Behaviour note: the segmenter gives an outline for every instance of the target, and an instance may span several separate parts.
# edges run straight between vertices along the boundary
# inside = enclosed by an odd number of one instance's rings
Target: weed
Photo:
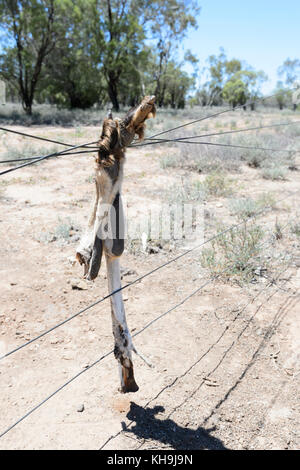
[[[75,242],[79,240],[79,236],[80,228],[73,222],[72,222],[70,218],[63,220],[60,217],[58,220],[58,225],[51,231],[44,231],[37,237],[37,241],[45,243],[48,243],[56,241],[60,244],[65,244]]]
[[[193,182],[187,179],[182,180],[181,184],[175,184],[167,191],[166,196],[167,201],[171,204],[182,204],[186,203],[199,201],[203,201],[205,197],[205,191],[202,183],[197,181]]]
[[[291,233],[297,235],[295,236],[300,237],[300,223],[293,223],[291,226]]]
[[[276,219],[274,229],[274,235],[276,240],[281,240],[283,237],[283,227],[281,223],[279,222],[278,221],[276,217]]]
[[[204,193],[206,197],[225,197],[231,195],[233,192],[233,180],[229,178],[225,175],[219,171],[215,171],[207,175],[203,183],[199,182],[197,184],[198,189]]]
[[[262,175],[264,179],[275,181],[281,180],[283,181],[287,179],[287,177],[288,169],[281,165],[275,165],[275,164],[272,166],[266,167],[262,169]]]
[[[16,160],[24,158],[38,157],[43,156],[54,153],[62,149],[57,146],[47,146],[39,147],[29,144],[27,144],[19,148],[14,146],[6,145],[6,150],[1,156],[1,160]]]
[[[160,159],[160,167],[163,169],[180,167],[180,158],[176,155],[166,155]]]
[[[245,220],[253,216],[260,211],[266,208],[276,209],[276,202],[272,194],[268,193],[264,193],[256,200],[249,198],[245,198],[231,199],[229,202],[229,208],[232,214],[236,216],[241,220]]]
[[[253,223],[250,225],[246,222],[241,226],[235,228],[221,235],[211,242],[211,247],[202,250],[201,259],[201,264],[203,268],[208,268],[212,275],[216,275],[231,279],[241,283],[248,282],[252,280],[258,267],[261,263],[260,255],[262,250],[261,242],[264,237],[264,233],[261,227]],[[227,228],[223,225],[219,225],[218,232],[222,232]]]

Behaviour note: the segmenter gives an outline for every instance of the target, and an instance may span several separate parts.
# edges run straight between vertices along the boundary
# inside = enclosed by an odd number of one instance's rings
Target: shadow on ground
[[[195,430],[178,426],[172,419],[158,419],[156,415],[165,411],[164,407],[160,406],[156,406],[153,408],[144,408],[131,401],[131,407],[126,417],[132,422],[129,429],[122,422],[123,431],[133,434],[140,439],[148,439],[156,441],[169,446],[175,449],[193,450],[197,449],[226,450],[221,440],[209,434],[216,428],[206,429],[199,427]]]

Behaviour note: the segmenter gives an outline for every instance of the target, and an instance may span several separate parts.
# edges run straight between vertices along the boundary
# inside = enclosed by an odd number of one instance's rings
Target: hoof
[[[130,360],[130,367],[122,366],[122,381],[121,392],[123,393],[136,392],[140,389],[139,388],[135,381],[133,369],[133,365],[132,364]]]
[[[102,256],[103,250],[103,243],[101,239],[97,237],[96,236],[92,252],[92,255],[90,260],[89,263],[88,273],[86,277],[87,280],[94,280],[98,275],[101,265]]]
[[[123,393],[136,392],[140,389],[133,378],[133,381],[128,381],[127,385],[125,385],[119,390]]]
[[[77,252],[76,254],[76,258],[79,263],[84,266],[84,274],[83,276],[85,279],[87,275],[89,270],[90,260],[91,256],[87,256],[82,254],[83,253]]]

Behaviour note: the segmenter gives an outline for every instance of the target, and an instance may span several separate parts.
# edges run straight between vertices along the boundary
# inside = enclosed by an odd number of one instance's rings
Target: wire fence
[[[265,97],[249,101],[242,105],[237,105],[234,109],[230,107],[222,111],[216,113],[210,114],[200,118],[186,123],[167,130],[157,133],[149,137],[149,139],[154,138],[173,131],[176,130],[189,126],[196,123],[202,122],[208,119],[213,118],[238,109],[244,108],[245,106],[249,106],[258,104],[259,102],[263,102],[271,98],[278,96],[281,93],[276,93]],[[292,91],[294,91],[298,88],[291,88],[293,89],[286,90],[285,93],[288,93]]]
[[[237,312],[233,319],[231,321],[223,330],[216,340],[210,345],[208,349],[197,358],[182,374],[178,376],[169,384],[165,386],[152,398],[144,405],[143,409],[145,409],[165,391],[168,390],[191,372],[220,342],[223,337],[233,326],[238,318],[245,312],[247,308],[257,300],[261,295],[264,292],[274,285],[270,282],[264,286],[244,305],[235,306],[230,312]],[[221,359],[214,368],[205,375],[205,379],[201,381],[189,396],[190,400],[199,390],[204,384],[206,379],[214,373],[221,365],[227,355],[249,326],[260,309],[264,304],[264,300],[250,318],[240,332],[238,332],[229,348],[224,352]],[[102,450],[111,441],[115,439],[123,433],[130,430],[131,425],[136,422],[132,419],[127,425],[123,425],[122,429],[115,434],[110,436],[102,445],[98,450]],[[290,268],[291,264],[289,264],[282,269],[278,270],[277,271],[274,279],[276,283],[284,273]],[[188,400],[184,400],[181,404],[177,405],[167,417],[167,419],[184,404]],[[268,297],[267,301],[280,290],[280,286],[276,286],[275,291]]]
[[[203,242],[187,250],[183,253],[162,264],[140,276],[133,281],[123,286],[84,308],[57,324],[43,332],[34,338],[1,356],[0,357],[0,361],[7,357],[28,346],[60,327],[99,304],[121,291],[130,287],[163,268],[191,253],[227,233],[245,224],[244,219],[236,224],[232,225],[228,228],[223,230],[212,236]],[[248,221],[252,220],[272,209],[272,206],[267,206],[255,212],[248,219]],[[296,195],[299,193],[292,193],[276,202],[279,203],[283,202],[291,197]]]
[[[103,355],[98,359],[84,369],[80,371],[35,406],[5,430],[0,433],[0,438],[2,437],[24,420],[61,391],[83,374],[103,361],[103,360],[114,353],[113,349]],[[204,282],[202,285],[185,297],[178,303],[146,324],[146,325],[133,335],[133,338],[139,335],[146,330],[155,323],[163,318],[167,315],[172,312],[176,309],[181,306],[199,292],[214,281],[221,276],[222,273]],[[268,286],[272,286],[274,284],[274,280],[276,280],[276,275],[271,281],[261,289],[259,293],[263,292]],[[280,275],[287,270],[286,266],[283,271],[280,271]],[[222,272],[224,272],[229,268],[225,267],[227,269]]]
[[[226,131],[209,133],[207,134],[203,134],[192,136],[187,136],[179,138],[172,139],[171,141],[175,142],[183,140],[206,137],[223,135],[227,134],[231,134],[250,131],[270,128],[274,128],[293,125],[298,124],[300,123],[300,121],[296,121],[281,123],[279,123],[261,126],[252,127],[237,129]],[[167,142],[170,140],[166,139],[162,139],[152,138],[150,137],[145,139],[145,141],[152,140],[154,140],[158,142]]]
[[[166,143],[175,142],[181,143],[213,146],[235,148],[277,152],[298,153],[300,150],[293,149],[268,148],[256,146],[245,146],[223,143],[219,143],[189,140],[190,139],[200,138],[210,136],[215,136],[246,131],[250,131],[268,128],[293,125],[299,123],[300,121],[296,121],[283,123],[277,123],[268,125],[216,133],[204,134],[196,136],[183,137],[172,139],[156,139],[162,135],[174,131],[205,120],[214,117],[233,111],[232,107],[228,109],[200,118],[150,136],[145,139],[145,142],[139,143],[134,142],[129,147],[133,148]],[[2,127],[0,127],[1,130],[39,140],[53,143],[65,146],[69,148],[59,152],[55,152],[44,156],[37,157],[33,157],[28,162],[0,172],[1,176],[19,169],[42,161],[51,158],[68,155],[83,154],[99,150],[98,141],[75,145],[25,133]],[[278,95],[278,93],[264,98],[257,99],[244,105],[235,106],[234,110],[248,105],[269,99]],[[82,147],[84,150],[73,152],[69,152]],[[9,162],[21,161],[26,159],[14,159]],[[8,163],[6,159],[0,162],[1,163]],[[294,90],[286,90],[286,94]]]
[[[14,354],[29,345],[33,343],[91,309],[117,293],[139,282],[163,268],[175,262],[198,249],[242,225],[246,222],[243,220],[212,236],[203,242],[187,250],[183,253],[160,265],[132,281],[91,304],[36,336],[30,340],[15,348],[0,357],[0,361]],[[199,141],[199,142],[192,140],[198,138],[228,134],[232,134],[236,132],[250,131],[268,128],[298,124],[300,121],[289,122],[221,132],[215,133],[203,134],[196,136],[182,137],[174,139],[157,139],[157,137],[169,132],[185,127],[194,123],[201,122],[209,118],[215,117],[233,110],[231,108],[226,110],[213,114],[204,117],[159,133],[148,137],[144,143],[140,144],[133,144],[132,147],[165,143],[169,142],[188,143],[193,143],[205,145],[214,145],[228,147],[274,151],[299,152],[299,150],[276,149],[257,147],[239,146],[227,144]],[[64,146],[69,148],[60,151],[38,157],[33,157],[14,160],[9,160],[10,163],[16,161],[24,161],[27,162],[0,172],[0,176],[16,170],[54,157],[87,153],[99,149],[94,145],[98,142],[91,142],[83,144],[75,145],[32,135],[0,127],[0,130],[10,132],[24,136],[49,142]],[[91,364],[79,372],[46,397],[7,428],[0,433],[0,438],[4,436],[11,430],[41,407],[53,397],[83,374],[103,361],[104,359],[113,354],[113,349],[104,354]],[[226,269],[202,283],[197,289],[190,293],[166,311],[162,313],[149,322],[137,332],[133,336],[133,338],[141,334],[151,326],[181,306],[202,290],[221,276],[228,268],[226,265]],[[291,265],[290,263],[284,270],[280,270],[273,279],[269,280],[263,287],[243,308],[246,309],[248,305],[252,302],[263,292],[271,286],[275,284],[280,277]],[[266,206],[249,217],[248,221],[256,218],[270,210],[273,206]],[[295,197],[299,194],[298,193],[291,193],[276,202],[280,203],[291,197]],[[228,324],[219,339],[214,345],[210,347],[206,354],[217,344],[229,328]],[[118,436],[123,430],[111,437],[102,445],[101,449],[112,439]],[[200,361],[198,360],[184,373],[187,374]],[[240,309],[233,320],[233,323],[241,313]],[[264,244],[268,246],[273,243],[273,239]],[[263,99],[264,100],[276,96],[275,94]],[[8,163],[7,159],[0,162],[1,163]],[[242,333],[240,333],[234,342],[235,343]],[[293,257],[293,253],[286,253]],[[289,225],[287,224],[282,230],[283,230]],[[177,377],[175,381],[181,377]],[[149,402],[144,406],[148,406]]]

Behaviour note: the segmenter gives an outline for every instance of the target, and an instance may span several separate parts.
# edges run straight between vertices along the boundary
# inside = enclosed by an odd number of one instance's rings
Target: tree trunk
[[[26,114],[30,116],[32,115],[32,110],[33,98],[28,97],[26,93],[24,97],[24,95],[20,98],[22,98],[22,106]]]
[[[115,111],[119,111],[120,108],[118,98],[118,83],[116,77],[109,74],[108,77],[108,93],[112,104]]]
[[[165,100],[165,97],[166,85],[165,82],[161,88],[161,91],[158,97],[158,105],[159,107],[163,107],[165,103],[164,104]]]

